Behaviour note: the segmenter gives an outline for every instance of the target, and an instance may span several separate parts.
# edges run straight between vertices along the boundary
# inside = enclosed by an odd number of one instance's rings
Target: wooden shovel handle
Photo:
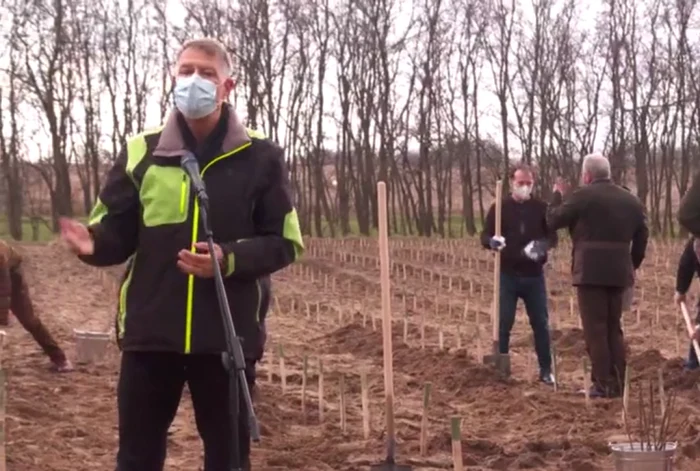
[[[390,264],[389,255],[387,205],[386,186],[385,182],[379,181],[377,185],[378,213],[381,293],[381,306],[383,323],[383,351],[386,412],[387,458],[393,459],[395,454],[395,437],[394,406],[393,350],[392,339],[392,319],[390,285]]]
[[[500,275],[501,255],[500,251],[496,251],[494,259],[493,281],[492,324],[493,331],[491,335],[495,346],[498,341],[499,337],[500,296]],[[502,181],[498,180],[496,183],[495,205],[494,209],[495,215],[495,227],[494,236],[501,236],[502,226]]]
[[[682,314],[684,318],[688,334],[691,339],[694,335],[695,329],[692,322],[685,302],[681,302],[680,305]],[[698,358],[700,358],[700,345],[697,340],[692,339],[692,343],[693,347]]]

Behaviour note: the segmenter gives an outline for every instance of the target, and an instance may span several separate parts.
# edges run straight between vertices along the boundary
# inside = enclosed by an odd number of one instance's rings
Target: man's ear
[[[223,86],[224,98],[227,98],[234,89],[236,84],[235,80],[230,77],[224,80]]]

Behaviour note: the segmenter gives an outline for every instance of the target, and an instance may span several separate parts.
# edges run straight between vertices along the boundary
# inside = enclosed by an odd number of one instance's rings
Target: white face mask
[[[191,76],[177,77],[173,93],[175,105],[186,118],[193,119],[199,119],[209,115],[215,111],[217,106],[216,85],[212,82],[203,78],[194,72]]]
[[[524,200],[529,198],[531,194],[532,190],[532,186],[530,185],[524,185],[522,186],[517,186],[513,188],[513,196],[517,199]]]

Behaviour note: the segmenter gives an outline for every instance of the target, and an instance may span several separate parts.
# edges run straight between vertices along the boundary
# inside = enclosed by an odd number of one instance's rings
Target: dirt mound
[[[394,368],[408,374],[421,383],[429,381],[455,393],[471,388],[515,384],[514,380],[499,378],[492,369],[485,366],[477,361],[464,350],[453,353],[433,347],[422,349],[411,347],[403,343],[401,331],[396,327],[393,332]],[[383,357],[382,334],[356,324],[352,324],[340,328],[316,340],[326,354],[351,354],[357,358],[368,359],[380,364]]]
[[[636,380],[642,377],[647,378],[649,377],[656,378],[658,374],[658,369],[664,369],[667,362],[667,359],[656,349],[649,349],[637,354],[631,355],[628,360],[628,364],[632,371],[631,380]]]
[[[685,370],[684,367],[683,360],[679,358],[667,360],[664,369],[664,384],[666,389],[687,390],[695,390],[700,384],[700,370],[690,371]]]

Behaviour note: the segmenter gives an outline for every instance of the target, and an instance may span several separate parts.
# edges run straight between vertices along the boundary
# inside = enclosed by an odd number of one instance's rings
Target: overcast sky
[[[500,143],[501,139],[500,122],[498,117],[499,105],[493,90],[493,79],[490,68],[486,66],[481,75],[479,103],[481,111],[479,123],[482,134]],[[25,118],[25,127],[27,134],[32,136],[31,141],[25,143],[31,156],[46,155],[50,142],[47,134],[40,124],[42,120],[35,110],[25,107],[22,111]],[[327,87],[327,94],[331,102],[327,102],[327,110],[339,110],[339,106],[335,84],[336,73],[334,64],[330,64],[331,69],[326,76],[330,78]],[[580,26],[588,24],[593,27],[595,18],[602,5],[600,0],[596,0],[581,9]],[[171,22],[181,24],[186,13],[179,0],[167,0],[167,13]],[[146,128],[159,125],[159,111],[157,99],[150,101],[147,116]],[[334,147],[336,143],[336,132],[334,119],[327,119],[325,124],[328,146]],[[398,14],[399,21],[393,26],[398,30],[406,29],[410,18],[409,13]],[[106,122],[111,122],[111,110],[105,105],[103,113]],[[532,18],[532,6],[526,5],[522,9],[528,17]],[[239,113],[245,119],[245,107],[240,101],[237,108]],[[605,134],[605,130],[602,125],[599,134],[599,146],[603,145],[602,139]],[[513,151],[519,151],[519,144],[516,140],[511,139]],[[401,4],[406,11],[411,7],[411,1],[405,1]],[[7,58],[1,57],[0,67],[7,65]],[[75,117],[76,121],[81,121],[79,110]],[[406,75],[411,66],[410,62],[405,67]],[[418,143],[413,141],[411,148],[418,148]],[[103,104],[108,105],[106,99]]]

